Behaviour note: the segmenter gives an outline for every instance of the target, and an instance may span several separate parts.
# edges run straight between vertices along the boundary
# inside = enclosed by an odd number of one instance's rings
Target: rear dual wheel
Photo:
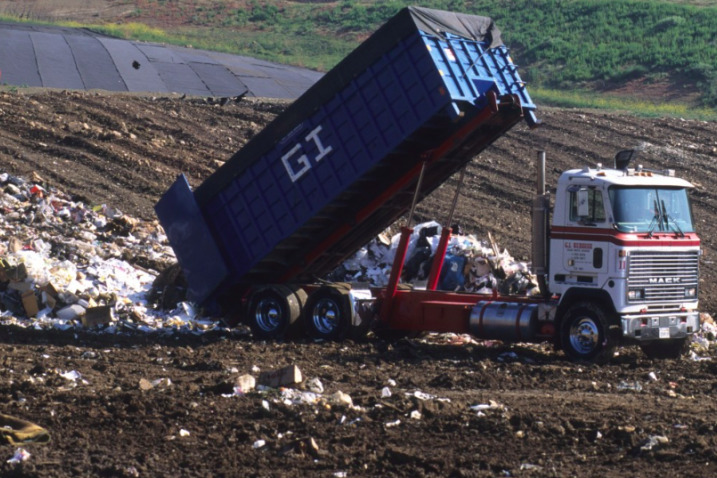
[[[251,329],[255,338],[264,339],[279,339],[292,337],[299,334],[302,328],[309,337],[327,340],[340,340],[350,336],[357,339],[367,334],[369,321],[357,318],[349,288],[326,286],[320,288],[308,297],[304,290],[283,285],[273,285],[260,288],[251,297],[246,312],[247,322]]]
[[[349,289],[325,286],[320,288],[308,298],[304,311],[304,326],[307,333],[310,337],[328,340],[339,340],[345,338],[351,329],[354,320],[354,310]]]
[[[280,339],[291,336],[297,331],[302,307],[306,300],[306,293],[301,289],[297,289],[284,285],[274,285],[263,287],[254,292],[249,302],[247,310],[247,321],[255,338],[264,339]]]

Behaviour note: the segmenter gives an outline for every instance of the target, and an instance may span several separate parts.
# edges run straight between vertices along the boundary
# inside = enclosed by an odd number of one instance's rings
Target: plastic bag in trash
[[[427,277],[432,255],[430,246],[426,245],[416,247],[412,256],[406,263],[403,270],[402,279],[405,281],[411,281],[415,279],[423,280]]]
[[[464,270],[466,262],[466,257],[447,253],[444,262],[441,272],[439,283],[440,289],[443,290],[455,291],[463,289],[465,282]]]

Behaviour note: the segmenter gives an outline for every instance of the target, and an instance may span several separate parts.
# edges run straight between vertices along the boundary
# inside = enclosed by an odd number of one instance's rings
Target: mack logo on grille
[[[679,277],[662,277],[654,278],[654,277],[648,279],[648,283],[651,284],[676,284],[681,282],[681,278]]]

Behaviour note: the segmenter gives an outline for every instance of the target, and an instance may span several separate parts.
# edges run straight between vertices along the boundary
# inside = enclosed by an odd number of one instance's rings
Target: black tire
[[[252,331],[254,337],[260,339],[280,339],[292,335],[301,313],[301,302],[295,290],[283,285],[274,285],[259,289],[252,295],[246,314],[247,322]]]
[[[610,330],[609,322],[605,313],[599,306],[590,302],[580,302],[570,306],[564,315],[561,325],[561,345],[566,355],[573,361],[584,361],[598,363],[606,363],[612,356],[618,340]]]
[[[353,308],[348,289],[327,286],[321,288],[309,296],[304,309],[303,321],[305,329],[309,337],[328,340],[340,340],[346,337],[351,328],[353,321]]]
[[[659,340],[642,343],[640,343],[640,347],[647,357],[653,359],[677,359],[686,353],[688,346],[688,342],[687,338],[678,339]]]

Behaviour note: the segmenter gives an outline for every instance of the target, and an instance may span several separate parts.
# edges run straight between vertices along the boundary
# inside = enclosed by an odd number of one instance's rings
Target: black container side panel
[[[487,17],[434,10],[420,7],[407,7],[397,13],[335,67],[325,75],[219,169],[196,188],[195,195],[200,206],[204,210],[205,205],[256,160],[265,155],[268,149],[272,148],[277,138],[281,138],[290,133],[293,129],[325,104],[357,76],[362,73],[408,36],[416,34],[419,30],[431,34],[442,35],[445,31],[477,41],[488,40],[493,48],[502,45],[499,31],[491,19]]]
[[[354,215],[371,196],[382,192],[387,184],[369,174],[379,162],[397,159],[390,154],[399,150],[407,137],[432,121],[452,100],[441,88],[443,83],[420,35],[416,34],[406,39],[349,83],[313,115],[299,125],[260,160],[256,161],[211,200],[204,209],[209,225],[219,240],[234,278],[270,282],[278,280],[296,258],[332,232],[338,224],[343,223],[347,211]],[[366,199],[353,205],[335,204],[342,217],[337,217],[330,211],[333,200],[351,188],[359,188]],[[405,164],[396,164],[383,174],[399,174],[420,159],[411,155]],[[423,151],[423,145],[414,150]]]

